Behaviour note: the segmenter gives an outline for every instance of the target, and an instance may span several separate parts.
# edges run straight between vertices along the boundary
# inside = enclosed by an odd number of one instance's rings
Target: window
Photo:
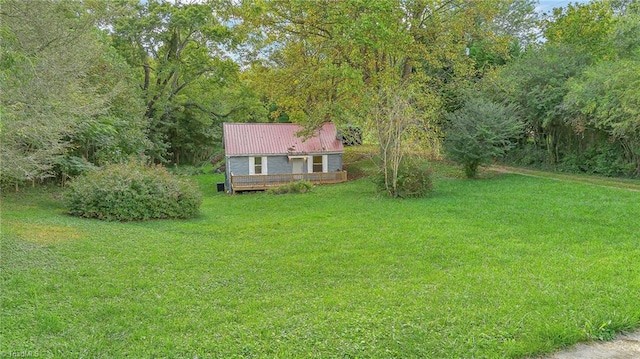
[[[255,157],[254,160],[254,174],[262,174],[262,158],[260,157]]]
[[[328,172],[328,155],[318,155],[316,156],[309,156],[307,162],[308,163],[307,172],[311,173],[315,173]]]
[[[267,174],[267,157],[249,157],[249,173],[250,175],[254,175]]]
[[[323,156],[313,156],[313,168],[312,172],[316,173],[317,172],[323,172]]]

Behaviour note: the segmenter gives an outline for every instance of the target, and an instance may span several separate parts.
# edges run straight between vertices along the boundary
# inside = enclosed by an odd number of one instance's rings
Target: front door
[[[304,160],[300,158],[294,158],[292,162],[293,168],[292,174],[299,174],[303,173]]]

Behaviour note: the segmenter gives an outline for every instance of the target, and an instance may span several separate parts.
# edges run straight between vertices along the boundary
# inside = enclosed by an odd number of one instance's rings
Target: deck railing
[[[337,172],[320,172],[312,173],[290,174],[247,175],[231,175],[231,185],[233,192],[249,190],[264,190],[271,187],[275,187],[300,180],[306,180],[316,184],[325,184],[345,182],[347,179],[347,171],[339,171]]]

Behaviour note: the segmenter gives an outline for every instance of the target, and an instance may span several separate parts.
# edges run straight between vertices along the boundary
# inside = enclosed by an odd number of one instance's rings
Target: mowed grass
[[[0,356],[31,352],[43,357],[291,358],[306,357],[410,358],[515,358],[541,355],[578,341],[612,338],[612,333],[640,328],[640,192],[507,174],[481,180],[438,179],[433,197],[417,200],[393,200],[378,196],[368,178],[338,185],[316,187],[311,194],[274,196],[262,193],[230,196],[214,192],[219,176],[204,175],[198,178],[206,195],[199,219],[134,223],[109,223],[67,217],[53,190],[4,196],[2,206],[2,306]]]

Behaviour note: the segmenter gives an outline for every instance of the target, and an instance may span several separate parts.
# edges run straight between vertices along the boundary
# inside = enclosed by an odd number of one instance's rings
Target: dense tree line
[[[528,165],[546,165],[560,170],[575,171],[616,176],[640,175],[640,7],[638,1],[594,1],[587,4],[574,4],[562,9],[556,9],[543,20],[542,26],[545,42],[527,50],[519,57],[498,70],[495,77],[481,84],[493,98],[518,106],[517,114],[526,124],[527,131],[519,146],[509,156],[517,163]]]
[[[72,173],[90,165],[120,160],[130,154],[146,150],[146,140],[141,98],[133,83],[131,70],[111,45],[108,37],[94,26],[101,21],[104,9],[96,8],[91,11],[81,3],[73,1],[47,2],[4,1],[1,7],[2,60],[0,64],[0,76],[2,83],[0,94],[2,173],[3,180],[13,182],[34,181],[64,173]]]
[[[122,161],[131,156],[144,156],[157,163],[197,163],[207,159],[220,145],[222,121],[258,121],[266,118],[266,109],[242,77],[239,65],[229,56],[234,47],[242,42],[242,34],[225,24],[227,5],[221,2],[193,3],[171,3],[153,0],[142,2],[122,0],[112,1],[33,1],[6,0],[0,4],[1,51],[0,74],[3,89],[0,93],[2,160],[2,180],[5,185],[25,183],[77,174],[91,167]]]
[[[640,7],[637,0],[598,0],[557,9],[542,18],[535,12],[535,0],[437,1],[433,0],[329,1],[284,0],[239,2],[216,0],[166,2],[157,0],[70,1],[36,1],[3,0],[0,4],[1,78],[0,104],[3,182],[17,184],[54,177],[64,178],[90,168],[142,155],[156,163],[197,163],[207,159],[220,145],[222,121],[293,121],[306,124],[311,129],[326,121],[364,129],[364,138],[380,144],[381,164],[392,195],[402,159],[409,152],[441,157],[443,140],[455,130],[474,126],[452,126],[452,121],[472,121],[471,113],[493,109],[499,112],[485,117],[515,119],[512,127],[525,129],[495,143],[517,144],[506,156],[517,163],[554,166],[559,169],[614,175],[640,175]],[[471,102],[469,93],[478,94]]]
[[[264,107],[241,77],[239,65],[229,54],[243,41],[243,33],[229,25],[229,9],[224,2],[213,1],[182,4],[152,0],[141,3],[120,3],[120,14],[112,19],[112,35],[114,46],[136,73],[138,85],[141,90],[145,106],[144,116],[149,120],[148,135],[152,147],[149,153],[155,161],[178,163],[196,163],[207,159],[220,141],[222,121],[257,121],[266,117]]]

